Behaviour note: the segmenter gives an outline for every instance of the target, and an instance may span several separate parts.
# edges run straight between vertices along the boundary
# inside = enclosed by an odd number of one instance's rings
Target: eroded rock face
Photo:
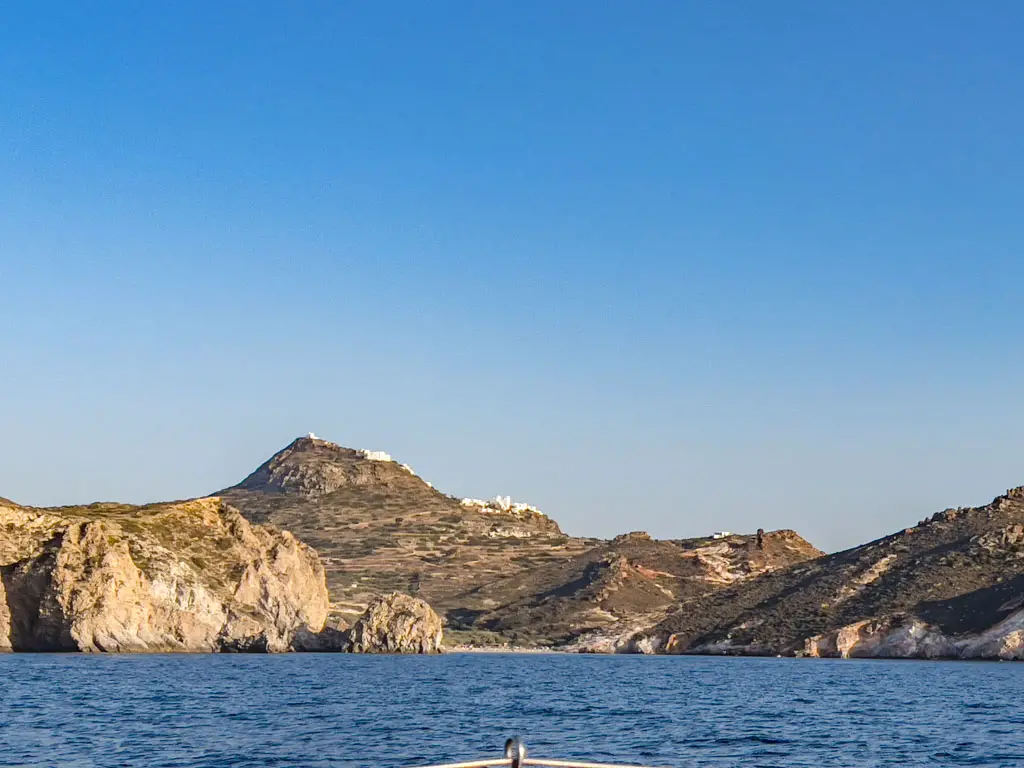
[[[439,652],[443,633],[442,620],[425,601],[395,592],[377,598],[371,603],[365,612],[347,632],[346,650],[356,653],[407,653],[426,654]]]
[[[913,617],[904,616],[856,622],[831,632],[809,638],[804,642],[803,656],[815,657],[864,658],[983,659],[1024,660],[1024,610],[1020,610],[984,632],[960,637],[947,636],[939,629]]]
[[[0,650],[115,652],[148,651],[289,651],[293,635],[300,630],[320,631],[329,610],[324,571],[315,552],[288,533],[251,525],[236,511],[215,498],[140,507],[110,504],[43,510],[0,504]]]

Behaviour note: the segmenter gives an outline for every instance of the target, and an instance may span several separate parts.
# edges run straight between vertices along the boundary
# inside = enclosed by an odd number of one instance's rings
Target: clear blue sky
[[[1024,99],[1023,4],[1016,2],[622,2],[195,3],[7,3],[0,11],[0,361],[0,495],[39,505],[108,499],[142,501],[199,495],[235,482],[298,434],[311,430],[345,445],[387,450],[448,492],[476,496],[506,494],[541,505],[571,533],[602,535],[643,528],[660,537],[792,526],[827,550],[875,538],[949,505],[980,503],[1024,479],[1024,356]]]

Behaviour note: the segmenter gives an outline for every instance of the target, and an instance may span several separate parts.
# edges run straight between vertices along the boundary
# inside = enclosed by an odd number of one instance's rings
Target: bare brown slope
[[[326,569],[335,614],[348,620],[358,615],[375,596],[395,590],[417,594],[441,612],[466,605],[454,597],[510,574],[529,570],[582,553],[593,541],[566,536],[552,519],[533,510],[466,507],[459,500],[436,490],[405,466],[389,460],[373,460],[364,453],[311,437],[295,440],[236,486],[217,493],[255,522],[268,522],[291,531],[318,551]]]
[[[876,620],[895,625],[903,621],[917,621],[953,637],[985,631],[1024,605],[1024,489],[1013,489],[984,507],[946,510],[917,525],[871,543],[755,579],[697,599],[684,602],[648,636],[671,652],[801,653],[807,639],[837,631],[861,621]]]
[[[628,534],[597,546],[582,555],[485,585],[460,598],[466,602],[479,601],[485,609],[456,611],[449,615],[455,625],[463,629],[483,629],[500,633],[522,643],[552,642],[559,645],[596,631],[619,633],[656,623],[681,600],[698,597],[767,572],[821,556],[821,552],[790,530],[755,535],[668,541],[653,540],[645,533]]]

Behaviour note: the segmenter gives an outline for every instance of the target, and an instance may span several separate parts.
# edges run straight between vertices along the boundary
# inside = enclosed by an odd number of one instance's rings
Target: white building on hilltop
[[[390,454],[383,451],[377,451],[362,449],[360,449],[356,452],[368,461],[392,462],[393,460]]]
[[[543,515],[544,513],[538,508],[527,503],[512,501],[511,496],[497,496],[489,500],[485,500],[470,498],[462,498],[461,505],[465,507],[478,509],[482,511],[501,512],[529,512]]]

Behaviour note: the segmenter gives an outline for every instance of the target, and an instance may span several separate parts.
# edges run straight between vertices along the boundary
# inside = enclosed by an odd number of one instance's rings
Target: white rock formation
[[[938,629],[914,618],[871,620],[859,621],[831,632],[809,638],[805,641],[803,655],[815,657],[939,658],[1024,660],[1024,608],[981,633],[959,637],[947,636]]]

